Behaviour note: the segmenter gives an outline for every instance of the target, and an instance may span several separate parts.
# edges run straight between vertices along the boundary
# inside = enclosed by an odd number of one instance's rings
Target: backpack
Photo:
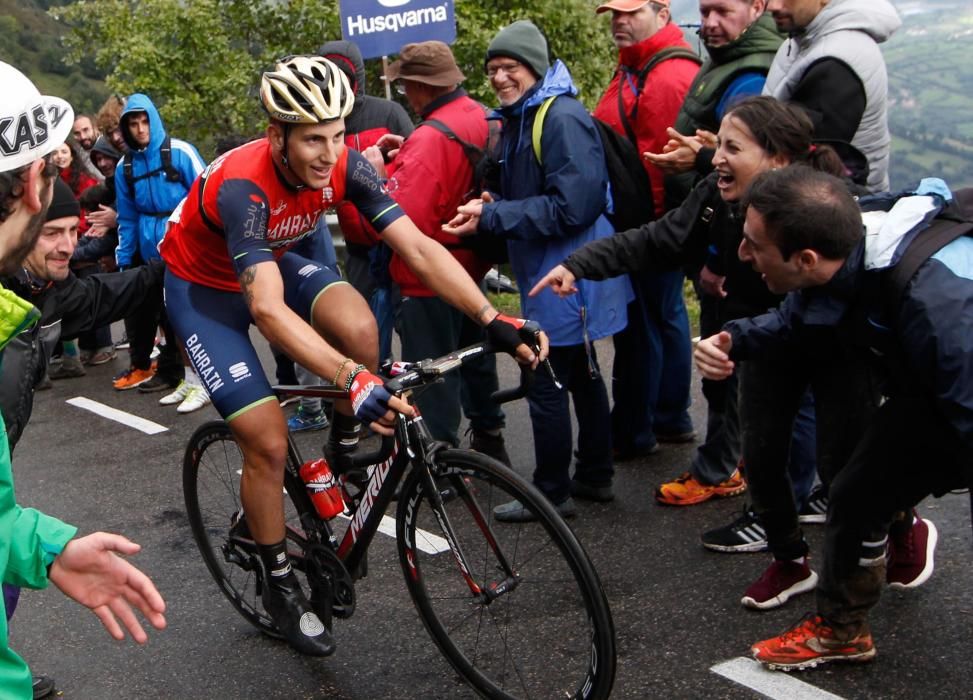
[[[496,190],[499,186],[499,161],[494,157],[500,134],[500,125],[496,120],[488,120],[488,139],[484,148],[459,138],[451,128],[440,120],[429,119],[421,122],[415,127],[430,126],[443,134],[446,138],[459,144],[472,167],[472,173],[469,186],[463,197],[464,202],[478,197],[485,190]],[[505,239],[495,235],[478,233],[463,238],[457,245],[447,244],[446,248],[459,247],[471,249],[479,258],[494,264],[505,263],[509,258]],[[488,110],[482,105],[485,115]]]
[[[925,230],[920,231],[909,244],[898,263],[887,271],[884,277],[884,302],[887,308],[897,308],[910,281],[923,263],[951,242],[973,231],[973,187],[952,191],[953,198]]]
[[[627,135],[632,144],[638,144],[632,125],[637,119],[639,103],[638,98],[642,91],[648,73],[661,62],[675,58],[680,58],[694,61],[698,65],[702,64],[701,58],[693,51],[685,47],[672,46],[663,49],[656,53],[636,74],[636,99],[632,112],[627,114],[624,109],[622,83],[622,76],[620,75],[617,93],[619,114]],[[616,71],[620,74],[625,72],[621,67]]]
[[[419,123],[416,128],[423,126],[430,126],[443,134],[446,138],[459,144],[462,148],[472,168],[472,175],[469,188],[464,195],[464,202],[477,197],[485,190],[496,189],[497,176],[500,163],[492,156],[499,140],[499,124],[494,120],[488,121],[488,139],[485,147],[483,148],[459,138],[452,129],[443,122],[435,119],[427,119]]]
[[[627,139],[598,118],[591,116],[603,147],[612,201],[612,211],[605,213],[617,232],[635,228],[654,219],[654,207],[651,194],[651,184],[635,146]],[[542,165],[541,142],[544,119],[549,108],[556,96],[545,99],[538,110],[533,124],[532,135],[533,152],[538,163]]]
[[[130,156],[125,158],[123,164],[124,177],[131,191],[134,183],[160,173],[165,173],[166,180],[170,182],[179,182],[181,179],[181,174],[172,164],[171,141],[170,137],[166,136],[160,148],[160,155],[162,163],[161,167],[138,176],[133,176],[133,167]]]

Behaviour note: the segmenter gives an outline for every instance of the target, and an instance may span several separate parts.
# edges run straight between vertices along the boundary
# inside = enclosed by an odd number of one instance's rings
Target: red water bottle
[[[319,515],[326,520],[330,520],[343,512],[345,507],[340,488],[327,462],[323,457],[311,461],[305,462],[300,469],[300,476],[305,483],[312,501]]]

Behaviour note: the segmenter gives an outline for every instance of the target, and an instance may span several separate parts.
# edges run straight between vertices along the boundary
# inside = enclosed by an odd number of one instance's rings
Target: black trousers
[[[865,361],[837,352],[833,358],[795,357],[743,361],[740,366],[740,407],[744,465],[752,507],[767,531],[769,549],[777,560],[796,559],[807,554],[808,548],[798,523],[798,515],[787,467],[794,423],[803,395],[810,385],[815,400],[817,424],[817,468],[822,482],[828,486],[850,457],[878,404],[879,395],[872,368]]]
[[[163,300],[163,287],[159,285],[150,292],[134,314],[124,320],[130,344],[131,365],[137,369],[148,369],[151,364],[150,356],[155,343],[156,329],[162,328],[166,342],[157,361],[157,374],[175,385],[183,376],[184,371],[178,340],[168,321]]]
[[[831,484],[823,566],[817,592],[817,609],[846,639],[855,636],[865,627],[868,610],[877,603],[885,583],[884,541],[890,526],[902,511],[908,511],[930,494],[939,496],[950,490],[968,488],[973,456],[930,400],[912,397],[893,397],[883,404],[865,430],[846,466],[837,474]]]

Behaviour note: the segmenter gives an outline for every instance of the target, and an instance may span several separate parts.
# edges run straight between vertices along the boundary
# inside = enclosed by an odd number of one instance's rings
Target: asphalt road
[[[358,608],[352,619],[336,621],[337,653],[329,659],[306,659],[252,629],[225,601],[203,565],[189,531],[181,492],[181,461],[186,440],[197,425],[217,416],[211,407],[185,417],[156,404],[159,395],[113,392],[109,379],[125,365],[122,352],[116,363],[90,369],[87,377],[56,382],[53,389],[38,394],[32,420],[14,456],[18,501],[71,521],[84,532],[102,529],[121,532],[144,545],[135,562],[152,576],[168,602],[168,630],[152,633],[146,647],[112,641],[95,617],[55,591],[26,592],[11,627],[11,643],[38,672],[55,675],[64,698],[102,699],[129,698],[459,698],[471,696],[428,638],[406,592],[392,539],[379,535],[370,553],[370,574],[358,586]],[[970,572],[971,533],[967,495],[954,495],[924,503],[920,511],[936,523],[940,533],[936,572],[926,586],[908,593],[888,591],[871,618],[879,657],[865,666],[834,666],[793,676],[755,670],[743,659],[753,641],[777,634],[813,607],[813,596],[802,596],[778,610],[756,614],[739,606],[742,591],[768,564],[767,554],[731,555],[707,552],[697,543],[700,531],[729,522],[744,504],[741,497],[680,509],[658,506],[651,497],[656,484],[685,470],[693,446],[667,446],[656,456],[617,465],[616,501],[609,505],[580,504],[580,516],[571,523],[601,575],[614,614],[619,659],[614,698],[737,698],[768,697],[919,698],[970,697],[973,680],[969,659],[973,606]],[[530,475],[532,442],[523,401],[509,407],[506,437],[517,470]],[[151,436],[65,403],[80,395],[167,426],[166,432]],[[821,526],[806,529],[814,552],[821,552]],[[693,410],[697,426],[702,426],[702,401],[697,394]]]

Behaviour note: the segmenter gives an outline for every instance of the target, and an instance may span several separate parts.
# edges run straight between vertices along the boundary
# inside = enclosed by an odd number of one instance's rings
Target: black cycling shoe
[[[284,639],[296,650],[303,654],[311,656],[327,656],[333,654],[336,648],[336,644],[331,634],[313,610],[301,589],[265,583],[262,595],[263,606],[274,622]]]

